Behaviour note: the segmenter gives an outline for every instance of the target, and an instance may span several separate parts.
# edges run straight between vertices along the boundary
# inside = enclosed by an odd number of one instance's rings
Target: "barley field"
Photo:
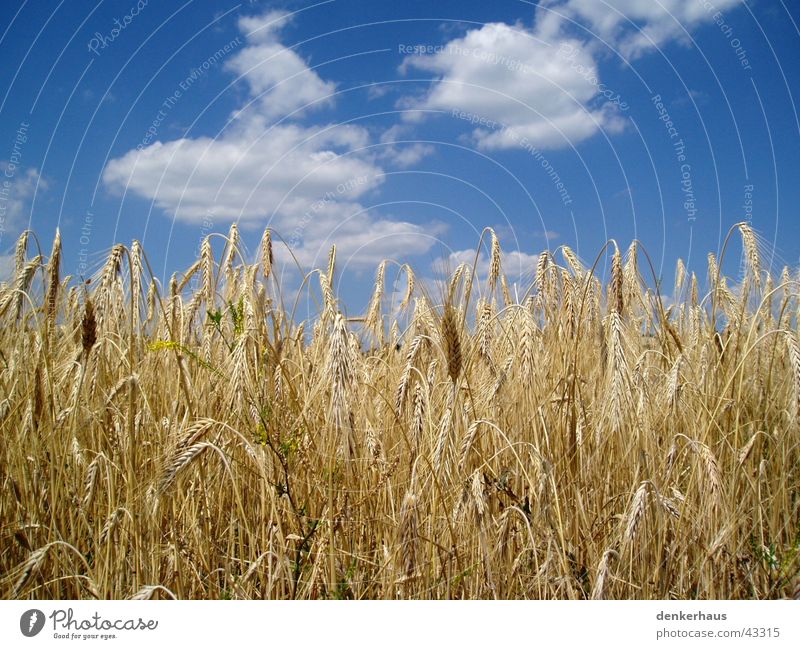
[[[319,306],[316,318],[298,322],[295,295],[283,294],[273,266],[281,242],[276,232],[265,231],[257,255],[245,256],[238,229],[206,239],[197,262],[161,287],[140,244],[116,245],[90,283],[62,276],[60,237],[45,247],[28,231],[17,242],[15,274],[0,290],[0,586],[3,598],[156,598],[693,599],[784,598],[797,596],[800,561],[799,467],[800,347],[796,330],[800,293],[794,271],[770,274],[756,234],[743,222],[730,231],[719,259],[708,255],[707,277],[695,277],[679,262],[674,282],[657,282],[645,251],[636,243],[622,249],[612,240],[595,260],[581,261],[567,246],[540,255],[527,285],[510,290],[496,234],[487,228],[476,250],[489,250],[489,273],[479,277],[472,265],[461,265],[437,286],[425,286],[409,266],[386,261],[377,268],[372,299],[363,314],[347,314],[337,297],[335,248],[326,267],[302,275],[301,298]],[[725,254],[747,262],[735,281],[720,274]]]

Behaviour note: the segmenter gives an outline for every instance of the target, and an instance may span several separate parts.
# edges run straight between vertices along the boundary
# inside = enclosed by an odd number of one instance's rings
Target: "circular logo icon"
[[[20,621],[20,629],[23,635],[27,637],[33,637],[40,633],[44,626],[45,622],[45,616],[43,612],[37,609],[30,609],[22,614]]]

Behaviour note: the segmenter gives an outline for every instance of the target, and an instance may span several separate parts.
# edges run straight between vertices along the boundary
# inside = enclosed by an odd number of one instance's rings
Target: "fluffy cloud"
[[[473,126],[472,135],[478,146],[485,149],[522,148],[558,148],[581,142],[602,129],[616,133],[625,126],[621,115],[625,103],[617,93],[603,85],[597,62],[603,48],[597,38],[602,39],[626,57],[635,57],[675,39],[684,39],[689,31],[701,23],[712,21],[715,13],[738,4],[741,0],[544,0],[536,9],[533,27],[500,23],[487,24],[430,51],[414,52],[403,61],[401,72],[414,68],[434,73],[437,77],[424,97],[404,98],[398,105],[409,110],[406,122],[415,123],[425,118],[425,111],[445,111]]]
[[[440,237],[446,230],[444,224],[438,222],[426,223],[424,227],[398,219],[376,217],[367,209],[356,203],[331,202],[322,207],[312,206],[313,218],[299,219],[291,230],[286,230],[287,237],[295,255],[301,264],[312,267],[324,266],[331,244],[336,243],[339,267],[374,267],[384,259],[393,258],[405,261],[408,255],[428,250],[440,241]],[[280,245],[275,248],[280,261],[289,262],[288,256]],[[302,241],[302,246],[296,247],[298,239]]]
[[[335,85],[320,78],[297,53],[282,46],[277,36],[288,19],[284,12],[271,12],[266,15],[239,19],[239,27],[245,38],[245,47],[226,64],[226,69],[239,75],[248,89],[248,102],[233,114],[230,125],[216,138],[204,137],[182,138],[167,142],[157,141],[146,147],[130,151],[109,162],[102,177],[107,187],[120,193],[129,192],[153,201],[156,206],[178,219],[198,223],[211,216],[217,228],[222,221],[272,227],[291,241],[296,254],[304,263],[317,256],[321,245],[336,241],[341,253],[374,242],[360,262],[371,263],[378,252],[415,254],[427,251],[431,246],[426,227],[373,216],[357,201],[382,183],[383,171],[374,155],[366,151],[371,138],[365,128],[338,124],[302,125],[293,120],[308,110],[331,104]]]
[[[0,255],[0,282],[8,282],[12,277],[14,266],[14,255],[9,254],[7,255]]]
[[[409,106],[420,110],[441,110],[459,113],[453,116],[479,126],[473,132],[479,146],[489,149],[524,146],[526,142],[538,147],[557,148],[581,141],[593,135],[601,128],[619,128],[619,123],[609,102],[600,101],[596,80],[598,76],[596,65],[587,47],[578,39],[562,38],[549,42],[541,39],[536,31],[501,23],[490,23],[448,43],[432,55],[413,55],[404,60],[403,69],[413,67],[437,73],[438,77],[428,94]]]
[[[414,143],[406,146],[396,147],[391,147],[386,150],[385,154],[386,159],[396,166],[403,169],[411,167],[417,164],[424,158],[432,154],[435,150],[433,146],[421,143]]]
[[[47,183],[35,168],[21,169],[6,161],[0,161],[0,247],[2,252],[13,249],[17,236],[29,225],[31,200],[37,190],[41,191],[47,189]],[[12,277],[14,266],[14,254],[0,254],[0,281],[7,281]],[[10,176],[6,176],[7,169]],[[4,182],[8,183],[7,187]]]
[[[156,205],[180,219],[199,222],[209,213],[224,220],[261,221],[274,215],[277,219],[291,219],[302,215],[315,202],[342,185],[348,186],[346,198],[356,198],[380,182],[381,170],[368,159],[353,152],[366,143],[366,132],[362,129],[341,126],[305,127],[294,125],[257,129],[237,129],[216,139],[204,137],[180,139],[165,143],[157,142],[141,151],[133,150],[109,163],[103,174],[107,185],[136,193],[155,201]]]
[[[31,168],[23,170],[15,168],[10,181],[5,174],[6,169],[9,168],[8,163],[0,160],[0,185],[4,180],[9,183],[9,187],[5,189],[0,197],[0,225],[3,233],[14,233],[20,231],[28,226],[30,202],[38,187],[40,191],[47,188],[47,182],[40,175],[37,169]]]
[[[534,275],[539,255],[533,255],[517,250],[511,251],[502,251],[501,256],[502,269],[509,281],[518,283]],[[445,266],[453,270],[463,263],[472,266],[475,262],[475,249],[453,251],[447,258]],[[482,249],[478,257],[476,269],[478,278],[483,281],[488,277],[491,259]]]
[[[226,64],[226,68],[240,76],[248,85],[252,96],[257,98],[257,104],[254,108],[260,116],[267,118],[279,118],[307,108],[319,108],[332,103],[332,96],[336,88],[335,83],[323,81],[316,72],[310,69],[297,53],[284,47],[278,39],[280,29],[288,23],[289,15],[281,11],[273,11],[261,16],[246,16],[239,19],[239,29],[245,36],[248,46],[243,49]]]
[[[431,145],[420,142],[414,142],[411,134],[412,128],[407,124],[398,124],[389,128],[381,135],[380,142],[385,146],[380,149],[380,158],[393,166],[403,169],[411,167],[435,152],[435,148]]]
[[[711,21],[715,13],[741,4],[741,0],[545,0],[537,13],[542,22],[547,22],[552,33],[556,25],[563,26],[565,22],[560,16],[577,21],[617,49],[626,57],[636,57],[655,47],[659,47],[670,40],[686,38],[686,33],[701,23]],[[554,10],[545,19],[546,9]]]

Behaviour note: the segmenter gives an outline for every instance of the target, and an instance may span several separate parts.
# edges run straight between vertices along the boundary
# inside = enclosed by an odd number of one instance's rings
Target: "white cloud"
[[[407,57],[399,69],[404,73],[411,67],[432,72],[438,76],[423,97],[404,97],[397,106],[408,110],[406,123],[417,123],[424,119],[427,111],[435,111],[458,112],[472,127],[473,139],[483,149],[524,148],[558,148],[581,142],[602,130],[617,132],[624,128],[621,111],[626,103],[615,90],[603,85],[597,62],[603,48],[596,38],[601,38],[626,57],[635,57],[675,39],[687,39],[686,33],[704,22],[711,22],[716,12],[738,5],[742,0],[545,0],[536,8],[533,28],[519,24],[491,23],[448,42],[432,54],[414,54]],[[576,27],[571,21],[585,26],[594,36]]]
[[[410,56],[404,61],[403,68],[414,67],[436,73],[440,76],[427,94],[409,106],[421,110],[459,111],[465,122],[477,125],[473,133],[480,147],[491,149],[524,146],[528,143],[538,147],[557,148],[581,141],[593,135],[601,128],[619,128],[619,122],[610,106],[598,100],[597,68],[589,50],[580,40],[561,37],[547,42],[534,30],[502,23],[490,23],[448,43],[439,51],[429,56]]]
[[[433,146],[421,143],[415,143],[409,145],[389,148],[386,153],[386,157],[391,163],[400,168],[408,168],[417,164],[426,157],[433,154],[435,150]]]
[[[1,254],[13,248],[21,231],[28,227],[30,219],[30,204],[38,186],[40,191],[47,188],[47,183],[34,168],[21,169],[16,167],[11,167],[9,162],[0,160],[0,281],[7,281],[12,277],[14,266],[14,254]],[[10,179],[6,174],[7,169],[11,175]]]
[[[332,96],[336,88],[335,83],[323,81],[296,52],[283,46],[278,39],[280,29],[289,22],[289,14],[281,11],[273,11],[261,16],[247,16],[239,19],[239,29],[245,36],[247,45],[226,64],[227,69],[236,73],[248,84],[251,96],[257,98],[258,105],[252,108],[263,118],[280,118],[307,107],[319,108],[332,103]]]
[[[338,260],[343,261],[353,255],[358,257],[349,262],[358,266],[368,266],[377,264],[386,257],[396,257],[428,249],[435,243],[430,237],[443,232],[443,226],[438,223],[426,223],[424,227],[401,219],[390,219],[376,216],[359,203],[334,199],[333,193],[312,204],[302,218],[286,222],[282,234],[292,248],[295,255],[303,265],[323,265],[332,244],[336,243]],[[283,246],[276,245],[276,256],[288,261],[290,257]]]
[[[530,277],[534,274],[538,260],[538,255],[533,255],[517,250],[502,251],[501,256],[502,270],[510,282],[518,282]],[[453,271],[462,263],[472,266],[475,262],[475,249],[469,249],[451,252],[447,258],[446,267]],[[476,268],[478,277],[482,282],[488,277],[490,264],[490,257],[483,249],[478,256]]]
[[[315,258],[324,244],[326,250],[335,241],[342,255],[368,243],[365,254],[353,263],[373,264],[376,255],[425,253],[434,244],[427,235],[428,227],[379,217],[363,209],[358,201],[383,182],[383,172],[374,153],[368,152],[369,134],[363,127],[335,124],[307,126],[292,121],[310,101],[317,107],[330,104],[335,85],[320,78],[298,54],[285,48],[277,38],[288,19],[284,12],[270,12],[263,16],[240,18],[239,25],[247,44],[225,67],[243,77],[249,91],[249,105],[235,112],[231,125],[216,138],[196,137],[154,143],[140,150],[132,150],[109,162],[102,177],[107,187],[118,192],[129,192],[153,201],[156,206],[178,219],[199,224],[210,215],[218,230],[221,222],[238,221],[246,225],[270,226],[292,242],[295,253],[304,264]],[[405,162],[424,151],[405,152]]]
[[[741,4],[741,0],[545,0],[541,5],[582,24],[598,36],[618,49],[625,57],[636,57],[655,47],[659,47],[672,40],[686,38],[686,33],[703,22],[711,22],[715,13]],[[546,19],[541,17],[549,12],[540,8],[537,12],[538,19],[548,22],[552,32],[555,25],[563,25],[560,18],[551,13]]]
[[[367,96],[370,101],[378,100],[391,93],[394,89],[391,84],[375,83],[367,87]]]
[[[14,256],[15,255],[10,254],[6,255],[0,255],[0,282],[8,282],[12,278],[15,263]]]
[[[361,205],[354,203],[330,203],[316,212],[313,219],[305,223],[299,220],[293,230],[287,230],[289,241],[293,240],[298,229],[302,231],[302,246],[293,250],[301,264],[308,266],[324,266],[331,244],[336,243],[338,266],[373,267],[387,257],[407,261],[409,256],[428,250],[436,244],[446,229],[443,223],[435,222],[418,225],[404,220],[376,217]],[[286,259],[286,252],[279,249],[283,247],[279,245],[275,248],[279,258]]]
[[[380,183],[381,170],[368,159],[353,151],[366,143],[366,131],[351,127],[306,127],[288,125],[265,130],[237,129],[215,140],[207,137],[184,138],[165,143],[157,142],[141,151],[133,150],[110,162],[104,172],[104,180],[110,187],[133,192],[155,201],[157,206],[183,220],[199,222],[211,211],[216,219],[266,223],[264,219],[273,215],[289,219],[299,217],[315,202],[345,183],[350,188],[346,197],[352,200]]]
[[[0,185],[6,180],[9,184],[8,188],[3,188],[3,193],[0,197],[0,216],[3,233],[12,233],[20,231],[28,226],[30,205],[30,201],[38,186],[40,191],[47,188],[47,183],[45,179],[40,177],[38,170],[34,168],[28,168],[23,171],[15,167],[10,180],[5,173],[9,163],[5,161],[0,161]]]
[[[403,169],[411,167],[417,164],[423,159],[435,152],[435,148],[428,143],[407,141],[413,139],[409,136],[412,130],[410,124],[398,124],[389,128],[381,134],[380,143],[386,145],[380,149],[380,158],[397,167]]]

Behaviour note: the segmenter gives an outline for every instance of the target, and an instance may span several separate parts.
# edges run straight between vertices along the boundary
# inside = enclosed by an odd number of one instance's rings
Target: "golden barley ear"
[[[648,506],[653,488],[652,484],[648,481],[643,481],[639,486],[635,493],[627,514],[624,536],[625,543],[631,543],[636,537]]]
[[[215,290],[214,283],[214,263],[213,252],[211,244],[210,236],[206,236],[201,245],[200,254],[200,258],[202,274],[202,286],[201,293],[204,297],[207,308],[212,309],[214,302],[214,294]]]
[[[416,572],[418,545],[418,499],[413,490],[413,482],[404,496],[401,504],[398,531],[398,543],[400,547],[400,558],[401,572],[405,580],[409,580],[415,576]]]
[[[60,286],[61,243],[61,237],[59,229],[57,228],[48,265],[48,278],[46,299],[46,310],[48,323],[51,326],[55,323],[58,293]]]
[[[480,426],[482,422],[479,419],[471,423],[463,440],[462,441],[460,452],[460,461],[459,465],[462,472],[466,469],[470,451],[477,437]]]
[[[491,302],[480,300],[478,306],[477,318],[478,316],[477,330],[478,348],[479,354],[488,364],[492,371],[494,365],[491,355],[491,349],[493,340],[494,316],[494,310]]]
[[[551,260],[549,251],[543,251],[537,256],[537,261],[534,284],[540,293],[544,290],[545,276]]]
[[[736,224],[740,232],[744,248],[748,269],[755,285],[756,289],[760,289],[761,279],[761,264],[757,238],[755,233],[751,226],[745,222]]]
[[[443,313],[440,323],[440,328],[441,338],[443,343],[448,375],[453,383],[456,384],[461,373],[463,362],[461,339],[457,314],[456,310],[452,303],[448,300],[445,304]]]
[[[98,481],[100,470],[102,465],[105,461],[105,456],[100,452],[89,465],[87,469],[84,481],[84,494],[81,503],[81,509],[85,512],[89,509],[93,501]]]
[[[130,258],[130,279],[131,305],[136,323],[140,322],[140,303],[142,295],[142,279],[144,275],[143,258],[144,253],[141,244],[138,240],[134,240],[131,245]]]
[[[609,288],[609,305],[611,310],[621,317],[624,315],[624,271],[621,253],[615,244],[615,251],[612,258],[611,281]]]
[[[102,291],[106,293],[109,291],[112,284],[119,274],[121,270],[121,266],[124,248],[123,244],[117,244],[112,247],[111,252],[101,273],[100,286]]]
[[[712,253],[708,253],[707,258],[707,262],[708,270],[707,275],[709,286],[712,291],[716,290],[719,279],[718,274],[719,270],[717,264],[716,256]]]
[[[438,472],[442,467],[445,451],[448,446],[450,441],[452,416],[452,404],[448,406],[443,414],[439,424],[437,439],[434,451],[433,459],[434,469]]]
[[[383,343],[383,335],[384,327],[381,313],[384,290],[384,280],[385,270],[387,262],[384,259],[379,265],[377,270],[373,292],[368,308],[364,323],[364,330],[372,334],[378,339],[379,343]]]
[[[354,442],[352,438],[351,411],[350,407],[352,386],[355,375],[354,361],[349,344],[349,338],[345,318],[340,312],[336,315],[330,340],[326,371],[326,375],[330,377],[331,386],[330,409],[333,426],[336,435],[340,436],[339,451],[345,454],[345,459],[349,459],[350,451]]]
[[[260,246],[261,254],[261,259],[262,273],[265,280],[271,275],[274,262],[273,247],[271,234],[271,230],[267,227],[264,231]]]
[[[323,295],[323,322],[332,319],[336,314],[336,301],[333,290],[331,277],[319,271],[319,276],[320,288]]]
[[[235,256],[238,254],[241,241],[238,226],[236,223],[232,223],[229,229],[228,238],[225,255],[222,265],[225,273],[226,278],[229,278],[233,272],[234,262]]]
[[[94,308],[91,298],[87,295],[84,302],[84,310],[81,322],[81,335],[82,349],[86,359],[97,340],[97,323],[95,315]]]
[[[785,331],[785,338],[787,347],[789,362],[792,372],[792,386],[793,402],[790,408],[793,418],[800,418],[800,344],[798,344],[797,335],[791,331]]]
[[[612,560],[619,560],[619,553],[613,549],[607,549],[603,554],[596,571],[595,583],[590,596],[591,600],[602,600],[607,598],[611,576],[611,568]]]
[[[490,261],[488,281],[488,288],[490,293],[494,292],[501,272],[501,251],[499,241],[493,229],[489,228],[489,231],[491,235],[491,246]]]
[[[15,582],[12,591],[12,599],[18,598],[21,594],[24,588],[33,576],[39,571],[43,564],[51,545],[51,543],[30,553],[29,557],[23,565],[20,572],[19,576]]]
[[[164,593],[174,600],[177,599],[176,595],[170,590],[164,586],[159,584],[160,585],[148,585],[144,586],[129,599],[134,600],[148,600],[152,599],[154,595],[160,591]]]
[[[413,295],[415,287],[415,276],[413,270],[408,264],[404,264],[403,268],[405,269],[407,280],[407,286],[405,295],[399,307],[401,311],[407,308]]]
[[[25,261],[27,253],[28,242],[30,237],[30,230],[25,229],[18,239],[16,244],[14,257],[15,261],[15,276],[21,273],[25,265]]]
[[[570,247],[565,245],[561,247],[562,254],[576,278],[582,279],[586,270],[584,266],[580,261],[578,257]]]
[[[330,282],[332,283],[334,279],[335,268],[336,264],[336,246],[337,245],[333,244],[329,252],[327,270],[327,276]]]
[[[411,429],[411,439],[414,456],[418,453],[423,437],[425,426],[425,397],[422,383],[418,382],[415,386],[413,400],[413,413]]]
[[[399,414],[405,403],[412,377],[412,373],[419,354],[427,338],[421,335],[417,335],[410,344],[406,357],[406,361],[396,393],[395,404],[396,410]]]
[[[159,482],[158,491],[161,493],[165,493],[175,481],[182,471],[190,464],[197,459],[208,449],[213,447],[212,443],[204,442],[198,442],[189,447],[178,455],[174,457],[163,473]]]

